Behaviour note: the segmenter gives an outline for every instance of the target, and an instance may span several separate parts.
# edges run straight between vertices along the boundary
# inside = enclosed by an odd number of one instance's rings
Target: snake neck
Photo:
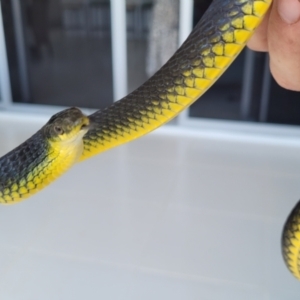
[[[79,134],[75,137],[67,141],[60,142],[54,141],[49,141],[49,151],[48,149],[49,160],[53,161],[54,165],[60,164],[60,169],[65,171],[71,167],[74,163],[78,162],[79,159],[82,154],[83,150],[83,140],[82,140],[84,133],[80,134]]]
[[[41,130],[17,148],[0,158],[0,203],[5,204],[11,204],[19,202],[41,190],[68,170],[73,164],[77,162],[83,151],[83,147],[82,136],[79,136],[67,142],[54,142],[46,138]]]

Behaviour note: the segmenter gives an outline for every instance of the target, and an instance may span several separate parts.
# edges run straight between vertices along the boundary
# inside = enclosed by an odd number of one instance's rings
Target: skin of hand
[[[270,60],[270,69],[273,76],[277,83],[284,88],[295,91],[300,91],[300,0],[274,0],[272,6],[263,22],[257,29],[255,33],[248,43],[249,48],[256,51],[269,52]]]

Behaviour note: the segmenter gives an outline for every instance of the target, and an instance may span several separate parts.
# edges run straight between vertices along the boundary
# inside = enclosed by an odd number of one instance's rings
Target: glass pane
[[[112,102],[112,67],[110,21],[110,0],[95,0],[91,1],[79,0],[2,0],[7,49],[14,102],[26,102],[44,104],[74,106],[97,108],[103,108]]]
[[[128,90],[132,91],[140,85],[156,72],[174,53],[178,47],[179,5],[179,0],[126,0],[127,29],[128,65]]]

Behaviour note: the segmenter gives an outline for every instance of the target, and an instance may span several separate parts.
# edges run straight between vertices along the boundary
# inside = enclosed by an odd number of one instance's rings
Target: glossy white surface
[[[282,227],[287,215],[300,197],[300,139],[292,136],[237,135],[214,133],[204,130],[182,130],[166,127],[144,138],[110,151],[76,166],[58,181],[37,195],[18,205],[0,207],[0,299],[16,300],[89,299],[142,299],[261,300],[281,300],[298,299],[300,294],[300,283],[293,278],[284,267],[280,251],[280,239]],[[19,116],[0,114],[0,155],[4,154],[37,130],[44,120]]]

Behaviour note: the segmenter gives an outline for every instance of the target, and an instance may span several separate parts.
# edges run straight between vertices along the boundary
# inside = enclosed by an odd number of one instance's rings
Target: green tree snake
[[[86,159],[92,156],[145,135],[169,121],[199,98],[222,74],[242,50],[255,29],[260,23],[271,5],[272,0],[214,0],[211,5],[185,42],[162,68],[140,87],[122,99],[103,110],[100,110],[89,116],[85,116],[78,108],[69,108],[54,115],[41,129],[25,142],[7,154],[0,158],[0,204],[11,204],[19,202],[39,191],[55,180],[66,171],[75,163]],[[300,280],[300,201],[290,215],[284,227],[282,238],[282,251],[285,263],[294,276]]]

